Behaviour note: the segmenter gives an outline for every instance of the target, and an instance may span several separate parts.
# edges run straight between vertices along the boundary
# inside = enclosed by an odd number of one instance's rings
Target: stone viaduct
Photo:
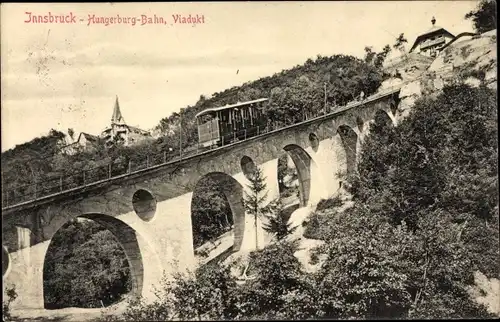
[[[277,174],[278,158],[285,152],[291,156],[298,172],[301,207],[314,208],[318,201],[334,194],[339,189],[342,178],[337,174],[353,171],[360,146],[376,113],[382,113],[395,124],[395,115],[399,100],[400,87],[367,98],[361,102],[352,103],[332,113],[180,160],[70,191],[2,209],[3,231],[3,254],[8,255],[7,266],[3,273],[4,286],[15,284],[19,298],[12,304],[15,309],[44,308],[43,283],[44,259],[53,235],[68,221],[79,217],[93,220],[107,227],[122,245],[128,258],[133,280],[132,293],[150,297],[153,285],[157,285],[163,274],[195,267],[200,261],[194,253],[191,220],[191,201],[200,180],[209,177],[223,187],[233,213],[234,227],[231,247],[233,252],[248,250],[255,244],[255,230],[251,219],[246,218],[243,203],[243,192],[248,182],[246,176],[249,166],[260,166],[266,176],[269,200],[279,197]]]

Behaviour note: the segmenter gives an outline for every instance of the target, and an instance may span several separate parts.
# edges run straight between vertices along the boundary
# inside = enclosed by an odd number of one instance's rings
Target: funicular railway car
[[[239,140],[243,140],[257,135],[262,132],[267,123],[267,119],[262,112],[262,108],[268,98],[260,98],[260,99],[207,109],[201,112],[196,115],[198,130],[199,146],[203,148],[214,146],[222,146]]]

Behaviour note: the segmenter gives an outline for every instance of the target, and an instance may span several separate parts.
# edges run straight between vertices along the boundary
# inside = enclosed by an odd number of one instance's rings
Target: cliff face
[[[475,87],[483,84],[492,89],[497,89],[497,44],[496,29],[479,35],[462,37],[451,44],[431,62],[418,58],[411,60],[399,60],[397,64],[387,65],[386,69],[393,77],[387,81],[405,83],[400,92],[400,103],[398,107],[397,118],[403,118],[407,115],[415,100],[422,96],[434,96],[447,84],[454,82],[464,82]],[[476,270],[475,274],[475,286],[470,289],[470,294],[475,298],[477,302],[485,304],[490,312],[500,315],[499,296],[500,298],[499,280],[494,278],[489,279]],[[394,77],[397,68],[402,77],[398,79]]]
[[[482,83],[491,88],[497,89],[497,45],[496,29],[480,35],[461,37],[447,47],[434,59],[415,54],[411,54],[394,59],[385,65],[385,70],[393,76],[383,83],[382,87],[405,83],[401,90],[400,97],[401,101],[398,110],[397,118],[404,118],[408,113],[415,100],[424,95],[434,95],[446,85],[453,82],[462,81],[473,86],[478,86]]]

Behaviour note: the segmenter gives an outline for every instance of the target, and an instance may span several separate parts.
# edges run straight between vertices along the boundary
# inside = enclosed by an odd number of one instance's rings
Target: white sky
[[[97,134],[109,124],[116,94],[118,95],[123,116],[128,124],[148,129],[158,124],[159,120],[188,105],[196,102],[201,94],[207,95],[290,68],[318,55],[346,54],[363,57],[365,45],[370,45],[379,50],[386,44],[393,44],[396,37],[403,31],[411,46],[417,35],[431,28],[431,17],[436,16],[437,24],[455,34],[473,29],[470,21],[464,20],[464,15],[476,6],[477,1],[403,1],[337,2],[199,3],[109,4],[1,4],[1,45],[2,151],[41,135],[53,128],[66,132],[67,128]],[[162,16],[168,21],[167,25],[87,25],[88,14],[99,16],[138,16],[142,14]],[[71,12],[86,21],[75,24],[27,24],[25,11],[40,15]],[[204,14],[206,24],[194,25],[173,24],[172,14]]]

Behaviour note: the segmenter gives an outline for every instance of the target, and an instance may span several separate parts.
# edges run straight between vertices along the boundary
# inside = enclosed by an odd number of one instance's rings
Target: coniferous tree
[[[248,186],[250,192],[245,192],[244,202],[245,206],[246,213],[251,216],[253,216],[254,221],[255,233],[255,245],[257,250],[259,246],[258,243],[258,235],[257,231],[258,227],[258,218],[261,217],[261,218],[272,214],[277,208],[277,203],[274,201],[272,201],[266,205],[265,204],[268,195],[267,186],[261,169],[257,167],[254,173],[249,178],[250,183]]]
[[[293,233],[297,228],[292,226],[292,225],[284,215],[284,211],[283,207],[281,203],[277,203],[276,210],[272,214],[267,216],[267,223],[263,224],[263,229],[269,233],[275,234],[277,240],[281,240],[287,236]]]

